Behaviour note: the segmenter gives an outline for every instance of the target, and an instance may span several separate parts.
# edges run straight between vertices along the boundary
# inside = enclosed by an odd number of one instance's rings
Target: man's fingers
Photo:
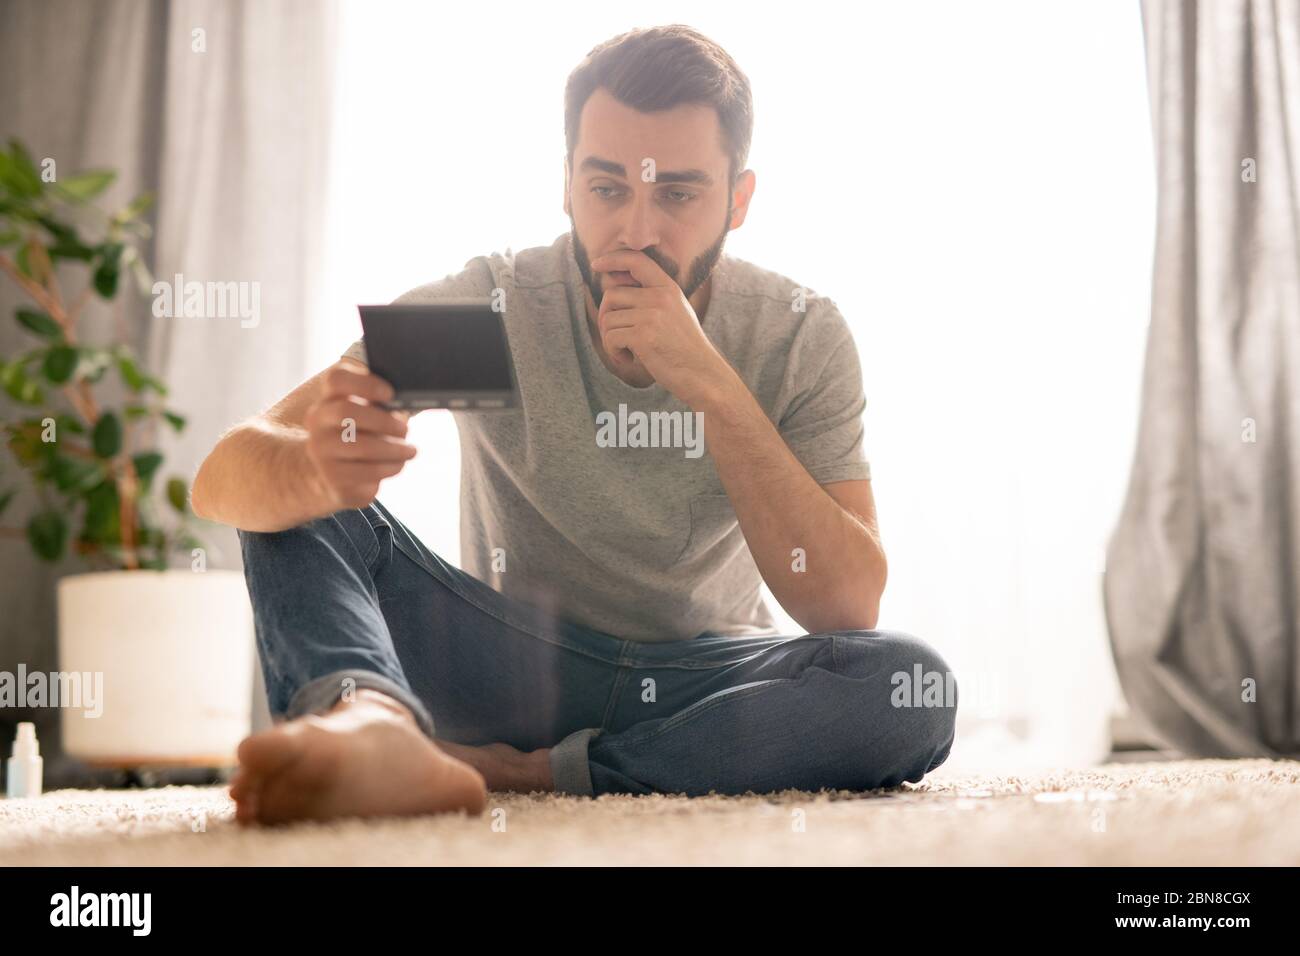
[[[350,396],[357,396],[369,402],[390,402],[395,394],[391,385],[378,376],[366,371],[361,371],[359,366],[349,366],[342,364],[336,364],[327,371],[324,380],[324,393],[320,400]]]
[[[345,485],[356,485],[393,476],[400,473],[405,461],[386,462],[364,461],[345,461],[336,463],[334,467],[339,483]]]
[[[322,458],[340,462],[404,462],[415,456],[417,450],[415,446],[400,439],[371,433],[358,433],[355,441],[345,441],[340,438],[336,443],[327,439],[317,445],[318,451]]]
[[[622,250],[600,256],[590,260],[591,269],[605,273],[621,271],[627,272],[644,287],[666,285],[673,281],[658,264],[643,252],[638,250]]]
[[[400,438],[407,434],[407,421],[396,413],[376,406],[364,404],[346,396],[324,402],[315,407],[304,424],[311,431],[336,431],[341,434],[350,420],[357,433],[370,432],[389,435]]]
[[[632,328],[649,316],[648,310],[628,308],[629,309],[616,309],[605,312],[599,316],[597,322],[599,331],[603,334],[607,334],[613,330],[623,328]]]
[[[603,344],[607,353],[615,362],[624,363],[632,361],[636,359],[632,341],[634,334],[632,327],[624,327],[605,332],[603,340]]]

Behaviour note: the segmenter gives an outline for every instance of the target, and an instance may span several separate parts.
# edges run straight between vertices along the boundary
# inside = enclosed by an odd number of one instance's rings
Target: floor
[[[485,814],[247,829],[233,823],[231,804],[222,787],[173,786],[149,790],[60,790],[34,800],[0,800],[0,865],[334,865],[343,858],[353,865],[849,864],[882,865],[1300,865],[1300,761],[1200,760],[1110,763],[1085,769],[990,775],[940,769],[920,783],[886,791],[700,798],[607,796],[594,800],[542,795],[495,794]]]

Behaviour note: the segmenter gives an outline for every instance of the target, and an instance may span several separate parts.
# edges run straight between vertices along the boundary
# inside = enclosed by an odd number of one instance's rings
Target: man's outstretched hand
[[[336,510],[365,507],[375,499],[381,481],[398,473],[416,453],[416,447],[406,441],[408,412],[382,408],[378,403],[392,400],[394,393],[391,385],[359,364],[343,358],[324,375],[322,393],[306,413],[303,424],[308,433],[306,453],[315,466],[325,493]]]

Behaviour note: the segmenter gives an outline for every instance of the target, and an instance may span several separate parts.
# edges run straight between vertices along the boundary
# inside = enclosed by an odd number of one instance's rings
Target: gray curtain
[[[1137,446],[1124,508],[1108,547],[1104,600],[1121,685],[1135,716],[1163,746],[1198,756],[1287,756],[1300,752],[1298,601],[1300,594],[1300,4],[1293,0],[1149,0],[1143,3],[1152,116],[1157,160],[1158,208],[1152,304]]]
[[[170,404],[190,420],[181,436],[163,435],[164,473],[191,477],[223,429],[275,401],[309,374],[304,345],[320,282],[337,4],[312,0],[270,3],[241,0],[4,0],[0,10],[0,134],[22,138],[37,158],[55,157],[60,174],[96,167],[116,167],[120,177],[103,200],[111,207],[148,190],[156,195],[153,245],[144,251],[157,279],[257,283],[261,319],[252,327],[234,319],[153,319],[148,298],[128,291],[120,320],[101,307],[83,318],[83,339],[108,342],[122,322],[130,342],[171,389]],[[24,540],[0,539],[0,670],[56,668],[54,585],[58,577],[86,569],[72,557],[51,568],[35,559]],[[21,296],[0,282],[0,350],[7,354],[29,345],[10,316]],[[239,568],[239,551],[233,530],[205,528],[210,567]],[[57,713],[0,713],[0,723],[34,718],[47,751],[56,743]],[[20,494],[0,523],[10,525],[27,512],[33,495]],[[57,759],[46,774],[59,782]]]

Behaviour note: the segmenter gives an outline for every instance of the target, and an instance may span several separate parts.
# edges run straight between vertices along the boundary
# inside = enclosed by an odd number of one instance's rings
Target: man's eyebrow
[[[700,169],[689,169],[687,170],[662,172],[656,170],[656,182],[664,183],[693,184],[704,186],[709,186],[713,184],[713,177]]]
[[[662,183],[696,184],[703,186],[711,186],[715,180],[706,172],[697,168],[678,171],[656,172],[655,182]],[[622,178],[626,178],[626,170],[623,165],[609,160],[588,156],[580,165],[580,171],[592,170],[602,172]]]
[[[580,171],[593,170],[607,173],[622,178],[626,178],[626,170],[622,164],[596,157],[586,157],[580,165]]]

